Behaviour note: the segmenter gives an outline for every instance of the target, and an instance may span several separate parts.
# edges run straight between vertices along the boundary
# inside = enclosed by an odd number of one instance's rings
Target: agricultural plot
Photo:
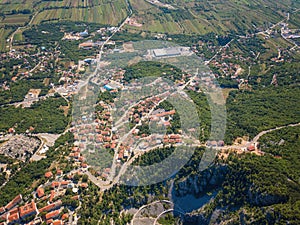
[[[21,26],[28,22],[29,20],[30,15],[26,14],[19,14],[15,15],[6,15],[5,18],[3,18],[0,22],[1,25],[21,25]]]
[[[292,12],[295,7],[300,7],[300,2],[287,0],[275,3],[270,0],[257,0],[251,1],[245,0],[241,1],[231,0],[225,0],[220,2],[219,0],[206,1],[180,0],[166,0],[161,2],[171,4],[178,9],[176,10],[169,10],[160,8],[143,1],[137,0],[131,0],[131,4],[138,14],[137,16],[145,25],[140,29],[155,32],[182,33],[195,33],[204,34],[212,31],[222,34],[232,31],[243,34],[261,29],[265,29],[275,23],[285,18],[288,12]],[[291,16],[291,24],[298,24],[299,16]]]
[[[106,3],[102,5],[91,7],[70,8],[48,9],[41,12],[37,15],[32,24],[39,24],[43,22],[52,21],[61,21],[65,20],[70,21],[79,21],[93,23],[97,23],[115,25],[119,24],[127,15],[127,6],[124,0],[118,0],[110,3]]]
[[[300,19],[300,11],[297,12],[292,14],[291,14],[290,18],[289,23],[291,29],[299,29]]]
[[[17,11],[21,11],[26,9],[31,10],[32,10],[37,3],[41,1],[37,0],[20,0],[22,1],[16,0],[0,0],[0,13],[9,14],[14,10]]]
[[[0,52],[3,52],[7,50],[7,44],[8,46],[7,39],[12,32],[13,31],[12,29],[0,28]]]
[[[84,8],[98,6],[111,3],[115,1],[111,0],[64,0],[62,1],[43,1],[41,2],[36,6],[40,9],[46,9],[63,7],[72,8]]]

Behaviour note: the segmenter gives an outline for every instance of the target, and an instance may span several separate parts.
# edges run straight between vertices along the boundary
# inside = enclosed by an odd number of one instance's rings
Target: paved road
[[[251,144],[252,144],[258,141],[260,137],[268,133],[278,130],[289,127],[295,127],[300,125],[300,123],[295,123],[297,124],[291,124],[283,126],[278,127],[264,131],[260,132],[259,134],[255,136],[251,142]]]
[[[134,224],[135,217],[139,214],[137,213],[140,213],[140,211],[149,206],[159,203],[166,203],[171,204],[172,208],[173,206],[173,202],[172,202],[168,200],[158,200],[153,202],[152,202],[146,205],[141,206],[138,210],[133,216],[132,220],[131,221],[131,225],[135,225]]]
[[[9,46],[11,52],[12,49],[12,46],[15,34],[21,29],[23,29],[31,25],[33,21],[38,13],[38,10],[32,17],[28,24],[24,26],[18,27],[16,31],[13,32],[10,38],[10,42]]]
[[[212,58],[205,62],[205,65],[208,65],[217,55],[221,53],[222,50],[227,48],[227,46],[228,48],[231,43],[232,42],[236,39],[233,39],[224,46],[222,46]]]

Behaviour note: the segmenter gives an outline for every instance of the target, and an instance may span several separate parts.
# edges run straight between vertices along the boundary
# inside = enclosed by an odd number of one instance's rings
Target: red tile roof
[[[88,187],[88,184],[87,183],[83,183],[82,182],[81,187],[86,188]]]
[[[56,181],[53,181],[51,185],[52,188],[54,188],[58,187],[60,183]]]
[[[53,221],[52,225],[62,225],[63,224],[61,220],[57,220]]]
[[[53,221],[53,219],[50,219],[46,221],[47,224],[51,224]]]
[[[62,205],[62,201],[60,200],[58,200],[58,201],[44,207],[40,209],[39,210],[40,213],[45,211],[47,212],[52,210],[56,208],[61,206]]]
[[[0,219],[5,220],[7,220],[8,213],[6,213],[2,215],[1,214]]]
[[[55,197],[55,191],[53,190],[51,190],[51,193],[49,201],[52,202],[54,197]]]
[[[0,214],[4,213],[5,212],[5,208],[4,207],[0,207]]]
[[[59,184],[63,185],[67,185],[71,182],[69,181],[61,181],[61,183]]]
[[[40,199],[43,195],[44,197],[45,192],[44,194],[44,189],[42,188],[38,188],[37,191],[37,195]]]
[[[70,216],[66,213],[62,215],[61,219],[64,220],[68,218]]]
[[[37,209],[34,201],[32,201],[32,202],[20,207],[20,217],[22,218],[28,215],[36,213]]]
[[[19,214],[17,213],[13,214],[8,216],[8,221],[9,223],[19,220]]]
[[[14,207],[15,205],[19,204],[22,200],[22,195],[19,195],[17,196],[10,202],[5,206],[5,209],[8,210]]]
[[[170,139],[179,139],[180,137],[180,135],[172,134],[170,135]]]
[[[247,150],[250,151],[255,151],[255,146],[251,145],[249,146],[248,146]]]
[[[60,211],[59,210],[55,210],[55,211],[47,213],[45,217],[46,217],[46,220],[57,217],[60,213]]]
[[[14,214],[19,211],[18,207],[15,208],[9,211],[10,214]]]
[[[48,171],[50,172],[46,172],[45,175],[46,178],[49,178],[53,176],[52,172]]]

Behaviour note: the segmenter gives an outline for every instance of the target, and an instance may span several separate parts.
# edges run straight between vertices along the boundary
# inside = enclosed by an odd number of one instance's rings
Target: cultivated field
[[[149,3],[145,0],[129,0],[134,12],[134,17],[142,27],[126,25],[126,29],[136,32],[144,31],[148,32],[178,34],[204,34],[212,32],[220,34],[228,34],[229,31],[241,34],[261,30],[265,30],[273,24],[278,22],[286,18],[288,12],[293,12],[295,9],[300,8],[300,1],[296,0],[285,0],[281,1],[265,0],[205,0],[201,1],[195,0],[161,0],[161,2],[171,4],[176,10],[159,7]],[[126,0],[70,0],[54,1],[32,0],[0,0],[0,27],[4,27],[4,25],[12,25],[23,26],[35,12],[36,15],[32,24],[39,24],[45,22],[73,21],[115,25],[119,24],[128,14],[128,8]],[[299,28],[300,20],[299,12],[291,14],[289,23],[291,28]],[[24,10],[30,10],[28,14],[22,14]],[[15,38],[22,40],[22,36],[20,35]],[[1,36],[2,39],[7,36]]]
[[[8,37],[12,32],[14,30],[10,29],[0,28],[0,52],[2,52],[8,49],[5,47],[8,45],[7,40]]]
[[[72,7],[68,8],[48,9],[44,10],[37,15],[34,20],[32,24],[39,24],[42,22],[55,20],[60,21],[64,20],[75,21],[89,22],[94,23],[107,24],[116,25],[120,23],[127,15],[127,7],[125,1],[121,0],[117,0],[113,2],[108,2],[104,3],[103,1],[96,6],[90,7]]]
[[[239,1],[233,0],[226,0],[222,1],[216,0],[205,1],[185,0],[166,0],[160,2],[170,3],[178,10],[172,10],[162,9],[141,0],[131,0],[131,3],[134,9],[138,12],[139,22],[143,22],[144,26],[140,29],[158,32],[181,33],[199,33],[201,34],[213,31],[221,34],[230,31],[235,31],[238,33],[245,33],[245,32],[257,29],[263,29],[285,18],[287,12],[291,12],[296,8],[300,8],[300,2],[287,0],[274,2],[270,0],[256,0],[252,1],[248,0]],[[300,16],[291,17],[291,23],[296,24],[298,21]]]
[[[10,25],[21,25],[21,26],[25,24],[25,23],[29,21],[29,19],[30,15],[26,14],[18,14],[14,15],[6,15],[5,18],[0,19],[0,24],[5,25],[5,24]]]

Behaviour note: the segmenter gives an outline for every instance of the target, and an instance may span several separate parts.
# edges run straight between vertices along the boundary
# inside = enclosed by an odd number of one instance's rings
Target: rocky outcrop
[[[207,220],[204,216],[200,214],[196,215],[191,215],[187,214],[187,216],[186,214],[182,220],[182,225],[207,225],[209,224],[209,220]]]
[[[248,195],[249,202],[251,205],[260,206],[268,206],[272,205],[286,202],[288,200],[287,197],[278,195],[275,195],[269,194],[265,192],[263,193],[259,191],[255,190],[255,189],[253,186],[249,188]]]
[[[225,177],[228,171],[227,166],[225,165],[216,165],[198,174],[192,174],[185,178],[176,182],[175,183],[175,194],[178,196],[184,196],[190,194],[194,195],[195,196],[200,196],[211,189],[220,186],[224,180]]]

